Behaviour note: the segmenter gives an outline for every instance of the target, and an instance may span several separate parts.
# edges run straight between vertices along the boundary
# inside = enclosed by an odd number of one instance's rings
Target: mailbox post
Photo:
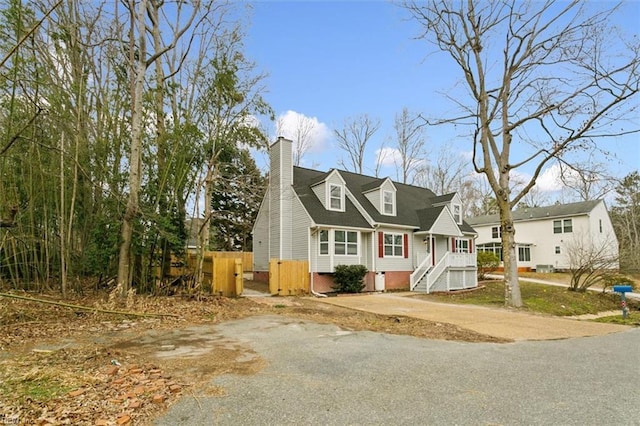
[[[622,313],[623,319],[626,319],[628,314],[628,306],[627,308],[625,293],[627,292],[631,292],[632,290],[632,286],[628,285],[615,285],[617,286],[613,286],[613,291],[621,294],[621,301]]]

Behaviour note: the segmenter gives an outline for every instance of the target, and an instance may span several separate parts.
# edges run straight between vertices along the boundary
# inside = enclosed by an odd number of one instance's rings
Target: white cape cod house
[[[513,211],[518,268],[522,271],[535,270],[539,272],[549,272],[555,270],[565,270],[570,268],[569,250],[573,247],[579,247],[586,252],[594,250],[600,253],[598,257],[618,258],[618,241],[605,204],[603,200],[588,201],[542,207],[522,208]],[[495,214],[474,217],[467,219],[478,233],[477,246],[478,251],[490,251],[495,253],[502,262],[501,232],[499,215]],[[617,262],[611,265],[617,268]]]
[[[279,138],[270,148],[271,167],[268,187],[253,228],[254,279],[268,281],[270,260],[308,260],[312,292],[330,292],[333,284],[332,275],[337,264],[364,264],[369,272],[365,278],[365,292],[374,290],[376,281],[383,282],[385,289],[408,289],[425,292],[470,288],[477,286],[477,269],[474,245],[475,231],[463,220],[461,200],[457,194],[438,196],[428,189],[394,182],[388,178],[377,178],[334,169],[324,172],[292,166],[292,142],[283,138]]]

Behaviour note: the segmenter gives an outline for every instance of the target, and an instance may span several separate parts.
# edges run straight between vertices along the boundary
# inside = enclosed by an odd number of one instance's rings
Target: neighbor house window
[[[329,231],[327,230],[321,230],[320,233],[320,239],[319,237],[320,245],[320,255],[328,255],[329,253]]]
[[[501,238],[501,228],[498,226],[494,227],[492,227],[492,238],[496,239]]]
[[[571,233],[572,231],[572,219],[565,219],[563,220],[554,220],[553,223],[553,230],[554,234],[563,233]]]
[[[330,208],[332,210],[344,210],[343,205],[343,189],[341,185],[336,185],[330,184],[329,202]]]
[[[560,246],[555,246],[555,254],[560,254],[561,252]]]
[[[502,253],[502,248],[500,243],[488,243],[486,244],[482,244],[477,246],[477,251],[482,252],[491,252],[495,254],[499,259],[501,261],[503,260]]]
[[[554,234],[562,233],[562,221],[560,220],[554,220],[553,223],[553,230]]]
[[[358,255],[358,232],[354,231],[348,231],[334,230],[334,251],[335,255]]]
[[[384,257],[404,257],[404,251],[403,234],[396,234],[384,233]]]
[[[530,251],[530,247],[528,246],[519,246],[518,249],[518,260],[524,262],[529,262],[531,259]]]
[[[599,232],[602,233],[603,231],[602,225],[602,221],[600,218],[599,223]]]
[[[457,224],[461,224],[462,222],[462,210],[460,205],[458,204],[454,204],[453,207],[453,215],[454,219]]]
[[[384,191],[383,194],[383,213],[386,215],[394,215],[395,213],[395,204],[394,199],[395,197],[393,192],[389,191]]]

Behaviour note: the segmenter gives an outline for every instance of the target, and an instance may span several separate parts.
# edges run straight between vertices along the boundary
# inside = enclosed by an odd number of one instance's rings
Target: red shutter
[[[473,253],[473,239],[469,239],[469,253]]]
[[[378,235],[378,257],[382,258],[383,256],[384,258],[384,234],[383,232],[379,232]]]
[[[451,238],[452,246],[451,252],[454,253],[456,252],[456,240],[455,238]]]
[[[404,234],[404,258],[408,258],[409,256],[409,251],[408,238],[408,234]]]

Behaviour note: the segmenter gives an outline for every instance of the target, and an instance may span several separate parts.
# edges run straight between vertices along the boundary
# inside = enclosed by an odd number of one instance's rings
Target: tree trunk
[[[501,233],[504,273],[505,297],[505,303],[514,307],[522,307],[522,300],[518,279],[517,258],[515,238],[515,228],[513,222],[512,212],[510,208],[500,208],[501,222]]]
[[[130,288],[131,278],[131,247],[134,224],[139,208],[139,194],[141,183],[140,171],[142,138],[143,134],[142,121],[143,105],[142,101],[144,80],[146,71],[146,41],[145,14],[147,9],[146,0],[140,0],[137,16],[133,17],[133,6],[132,10],[132,22],[131,33],[137,22],[138,29],[138,46],[134,46],[134,38],[132,33],[130,51],[130,62],[134,70],[132,74],[134,78],[131,85],[132,110],[131,127],[131,139],[129,169],[129,194],[121,232],[121,242],[117,282],[121,290],[121,296],[125,296]]]

